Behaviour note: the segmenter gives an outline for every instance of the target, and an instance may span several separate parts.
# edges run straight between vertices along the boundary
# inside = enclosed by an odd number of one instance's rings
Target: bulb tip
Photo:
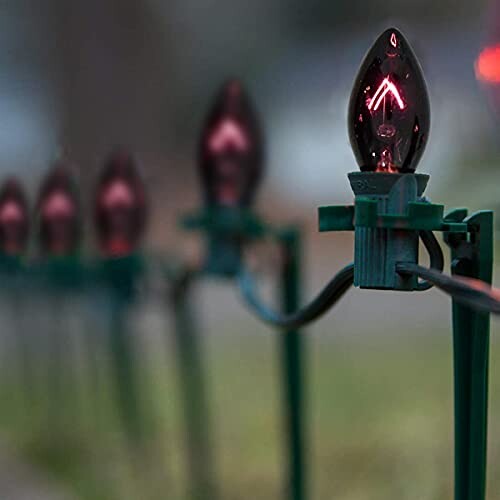
[[[124,147],[120,146],[113,149],[107,158],[101,172],[101,179],[107,179],[111,177],[128,177],[132,178],[139,177],[139,170],[133,153]]]

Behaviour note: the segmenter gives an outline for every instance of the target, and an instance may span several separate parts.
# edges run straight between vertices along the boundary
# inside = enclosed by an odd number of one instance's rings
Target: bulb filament
[[[233,146],[235,148],[240,151],[246,150],[249,146],[247,137],[238,124],[233,119],[224,119],[209,139],[209,147],[213,153],[217,153],[222,152],[227,147]]]
[[[368,105],[368,109],[370,110],[376,111],[379,107],[382,101],[386,95],[390,92],[396,100],[398,105],[402,111],[405,107],[405,105],[403,101],[395,84],[390,81],[389,77],[386,77],[381,84],[371,99]]]

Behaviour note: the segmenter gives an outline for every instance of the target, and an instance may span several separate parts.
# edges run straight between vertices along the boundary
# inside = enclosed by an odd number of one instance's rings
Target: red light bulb
[[[44,253],[56,256],[63,256],[73,254],[79,247],[81,236],[81,216],[79,199],[74,180],[67,165],[61,162],[55,165],[42,183],[39,193],[37,205],[37,211],[39,219],[39,236],[41,249]]]
[[[475,71],[476,77],[486,95],[488,105],[493,113],[497,114],[497,119],[500,114],[500,3],[492,0],[489,3],[488,9],[485,17],[486,21],[486,36],[485,45],[479,53],[475,62]]]
[[[348,122],[350,142],[361,170],[390,173],[410,173],[414,172],[426,145],[430,127],[430,106],[426,85],[421,68],[407,41],[398,30],[392,28],[385,31],[376,41],[365,57],[355,81],[349,104]]]
[[[110,157],[104,167],[98,182],[94,208],[94,218],[99,246],[106,255],[116,257],[128,255],[134,251],[143,235],[146,223],[147,207],[144,185],[133,158],[129,153],[121,151],[115,151]]]
[[[205,193],[205,202],[211,206],[228,206],[233,207],[250,205],[253,201],[256,189],[261,177],[263,158],[263,150],[261,133],[253,106],[239,81],[231,80],[223,85],[216,98],[213,106],[209,113],[202,131],[199,149],[199,167]]]
[[[27,245],[29,233],[29,212],[28,203],[23,189],[20,183],[15,179],[11,178],[4,182],[0,190],[0,251],[7,255],[21,255],[25,250]]]

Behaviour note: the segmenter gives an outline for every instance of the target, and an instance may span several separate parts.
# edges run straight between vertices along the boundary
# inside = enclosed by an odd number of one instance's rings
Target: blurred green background
[[[432,136],[418,171],[432,174],[428,195],[436,202],[475,209],[499,207],[498,85],[478,82],[473,67],[482,48],[500,43],[500,9],[496,0],[371,0],[332,1],[270,0],[85,0],[8,0],[0,5],[0,174],[18,174],[33,194],[50,163],[63,152],[74,160],[87,207],[96,173],[110,149],[119,143],[137,152],[154,206],[146,247],[149,252],[198,258],[202,251],[197,237],[179,232],[176,217],[200,203],[194,153],[201,121],[216,87],[229,76],[242,77],[257,105],[267,136],[268,166],[258,203],[259,212],[277,222],[300,221],[305,233],[304,300],[352,256],[352,235],[316,233],[316,206],[350,201],[352,197],[345,174],[357,169],[348,143],[346,121],[348,97],[357,68],[373,40],[389,25],[399,26],[412,44],[427,77],[432,107]],[[311,481],[311,499],[440,499],[452,497],[452,373],[449,299],[434,290],[418,295],[354,290],[329,315],[307,330],[308,465]],[[0,444],[0,495],[1,499],[186,499],[186,476],[175,350],[171,347],[171,319],[159,293],[145,294],[133,314],[145,412],[150,423],[147,450],[129,449],[116,411],[105,356],[100,361],[102,386],[95,392],[77,340],[87,328],[82,310],[61,313],[60,321],[71,332],[69,363],[79,379],[62,384],[61,421],[52,426],[43,375],[33,400],[27,404],[7,348],[3,352],[5,374],[1,381]],[[284,453],[277,335],[251,317],[238,302],[234,287],[212,282],[203,284],[196,295],[203,336],[214,435],[215,464],[221,500],[276,499],[283,493]],[[497,396],[500,380],[499,322],[492,322],[491,394],[488,499],[500,498],[500,401]],[[54,318],[43,316],[46,302],[26,301],[29,331],[50,332]],[[15,329],[8,298],[3,298],[5,333]],[[273,251],[264,251],[264,269],[274,269]]]
[[[417,340],[409,330],[391,339],[382,330],[374,329],[370,338],[352,340],[312,335],[308,347],[308,404],[309,444],[307,452],[311,498],[371,499],[376,498],[433,499],[452,498],[453,426],[451,353],[448,334],[442,325]],[[19,467],[18,461],[30,463],[30,468],[9,477],[3,472],[1,490],[12,494],[4,498],[25,498],[20,495],[33,485],[48,484],[47,498],[60,498],[107,499],[187,499],[191,479],[185,467],[186,453],[179,390],[176,380],[175,359],[158,347],[161,339],[143,339],[140,366],[144,383],[141,393],[149,429],[145,447],[129,447],[115,408],[112,385],[101,386],[97,397],[81,377],[81,386],[66,387],[57,423],[47,417],[47,397],[43,395],[43,385],[28,414],[17,404],[19,395],[2,386],[3,400],[7,402],[2,413],[2,454],[7,454],[5,472]],[[258,325],[250,322],[237,331],[206,339],[209,386],[211,397],[215,462],[210,464],[217,474],[219,499],[283,498],[284,451],[276,350],[278,342]],[[496,470],[500,461],[500,406],[498,401],[500,346],[495,338],[492,356],[488,498],[499,498],[500,486]]]

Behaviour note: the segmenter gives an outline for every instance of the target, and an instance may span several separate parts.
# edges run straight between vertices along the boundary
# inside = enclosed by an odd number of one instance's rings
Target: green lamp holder
[[[446,242],[457,240],[457,234],[463,245],[469,246],[468,252],[474,252],[474,235],[480,231],[478,225],[466,219],[467,212],[463,209],[454,210],[449,216],[444,216],[444,205],[429,203],[422,195],[430,176],[423,174],[402,174],[367,172],[353,172],[348,175],[351,186],[355,196],[355,204],[350,206],[325,206],[319,208],[319,228],[320,232],[337,231],[355,231],[354,269],[354,285],[363,288],[410,291],[420,289],[416,275],[397,273],[396,266],[401,263],[418,263],[419,231],[439,231],[444,233]]]
[[[238,273],[241,267],[242,251],[244,242],[261,238],[269,232],[269,228],[264,224],[260,218],[247,208],[233,207],[208,207],[199,212],[188,215],[181,219],[181,226],[187,231],[195,231],[199,230],[205,233],[207,244],[207,252],[203,268],[205,273],[227,277],[233,277]]]

